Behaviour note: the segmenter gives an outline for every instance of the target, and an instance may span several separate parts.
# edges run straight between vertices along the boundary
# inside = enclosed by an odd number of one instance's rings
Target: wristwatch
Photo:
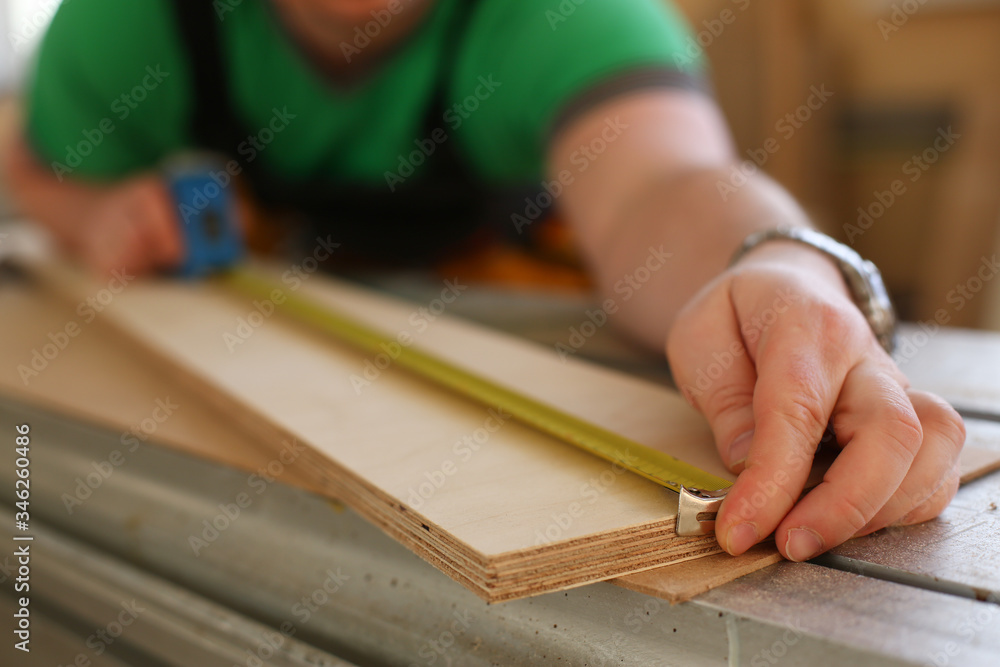
[[[731,260],[730,265],[735,263],[751,250],[762,243],[773,240],[790,240],[815,248],[833,259],[842,273],[856,303],[866,318],[879,342],[886,351],[891,354],[895,346],[896,314],[879,271],[871,261],[865,260],[853,249],[823,234],[810,229],[797,227],[780,227],[749,234]]]

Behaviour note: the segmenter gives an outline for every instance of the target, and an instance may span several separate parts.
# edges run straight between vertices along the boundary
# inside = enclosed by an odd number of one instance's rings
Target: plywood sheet
[[[365,356],[339,346],[273,316],[230,352],[225,338],[254,307],[208,287],[162,282],[130,285],[103,311],[101,319],[143,350],[144,359],[228,416],[228,421],[273,447],[290,438],[310,445],[302,471],[306,484],[332,492],[392,535],[488,600],[507,599],[617,576],[720,551],[711,537],[680,538],[672,533],[675,496],[653,484],[506,419],[501,426],[496,414],[389,367],[360,392],[351,379],[365,369]],[[701,417],[670,391],[598,369],[592,377],[572,363],[565,365],[548,351],[488,333],[478,356],[487,370],[493,364],[522,390],[533,391],[536,379],[571,370],[561,382],[540,387],[552,399],[599,423],[657,447],[677,442],[711,461],[715,456],[708,430]],[[322,291],[346,309],[358,303],[381,329],[394,331],[393,322],[409,322],[414,307],[372,297],[380,306],[370,310],[362,291],[324,281]],[[450,353],[480,344],[476,327],[437,319],[432,328]],[[75,280],[60,282],[73,304],[101,287]]]
[[[0,332],[0,391],[123,431],[135,430],[148,419],[159,399],[179,406],[166,421],[158,424],[151,438],[196,455],[248,470],[257,470],[274,458],[273,444],[262,443],[261,432],[229,419],[219,420],[219,413],[174,378],[156,372],[98,320],[86,323],[75,309],[41,296],[38,291],[6,284],[0,290],[0,308],[16,326],[5,326]],[[720,553],[616,579],[620,585],[676,602],[781,559],[772,545],[762,545],[737,560]],[[970,442],[963,454],[963,479],[974,477],[1000,464],[1000,456],[989,440],[994,430],[970,428]],[[71,321],[80,324],[80,334],[39,374],[23,381],[16,371],[18,365],[30,365],[31,351],[46,344]],[[343,492],[310,469],[316,462],[305,460],[284,468],[282,480],[328,496],[339,496]],[[404,543],[431,537],[426,530],[399,530],[392,512],[379,508],[362,512]],[[462,570],[474,566],[466,555],[458,567],[442,556],[415,549],[441,568],[490,600],[497,592],[487,593]],[[514,558],[504,564],[510,575],[505,586],[509,597],[535,592],[537,583],[517,586],[510,582],[532,570],[529,560]],[[457,323],[453,329],[442,331],[429,328],[421,332],[442,345],[460,349],[463,335],[479,335],[477,328]],[[639,535],[627,538],[616,536],[635,553],[632,567],[650,555],[650,539]],[[580,570],[603,579],[606,568],[590,549],[591,565]],[[587,500],[596,492],[602,497],[622,479],[617,475],[606,487],[598,483],[587,488]],[[545,528],[550,536],[558,537],[565,519],[554,513]],[[508,369],[491,358],[484,368],[501,377]],[[534,391],[560,394],[558,385],[550,384]],[[578,577],[562,577],[562,586],[579,583]],[[410,323],[387,309],[399,327]],[[476,360],[458,354],[455,359],[470,366]],[[540,576],[557,583],[551,567]],[[603,413],[603,419],[612,419],[618,404]],[[529,355],[539,351],[529,344],[519,343]],[[608,465],[598,462],[598,482]],[[446,552],[452,547],[438,540],[436,548]],[[562,391],[563,408],[574,404]],[[643,384],[640,391],[663,391]],[[712,552],[698,546],[693,555]],[[674,552],[670,556],[676,560],[687,556]],[[407,306],[407,313],[417,312],[415,307]],[[589,509],[579,497],[576,502]]]

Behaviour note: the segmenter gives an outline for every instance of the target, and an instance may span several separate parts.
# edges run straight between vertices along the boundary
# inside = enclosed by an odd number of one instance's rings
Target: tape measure
[[[731,483],[665,453],[646,446],[540,401],[533,399],[430,353],[411,347],[402,348],[393,363],[439,385],[485,406],[500,408],[520,422],[607,460],[681,494],[683,511],[679,511],[677,534],[708,534],[714,526],[714,513]],[[377,353],[392,341],[391,337],[328,306],[290,293],[280,308],[283,314],[365,352]],[[217,278],[224,286],[252,298],[265,299],[281,287],[269,279],[247,269],[234,269]]]
[[[715,514],[731,483],[665,453],[646,446],[540,401],[533,399],[430,353],[411,347],[401,349],[394,363],[423,378],[485,406],[502,409],[518,421],[613,463],[680,494],[676,531],[681,535],[709,534],[714,528]],[[192,196],[213,192],[205,175],[194,173],[175,179],[173,189],[180,212],[189,206],[186,239],[195,253],[187,258],[182,275],[201,276],[231,267],[242,254],[237,228],[233,221],[232,197],[222,188],[216,188],[211,203],[194,205]],[[283,314],[365,352],[378,353],[393,340],[386,334],[328,306],[290,293],[280,309]],[[267,277],[245,268],[232,268],[220,274],[215,280],[228,289],[252,298],[266,299],[282,288]]]
[[[210,159],[191,155],[173,159],[165,171],[169,190],[176,205],[184,249],[183,262],[176,270],[176,274],[185,278],[200,278],[232,266],[243,257],[243,241],[236,215],[236,199],[231,187],[231,182],[221,185],[213,176],[212,166],[217,163]]]

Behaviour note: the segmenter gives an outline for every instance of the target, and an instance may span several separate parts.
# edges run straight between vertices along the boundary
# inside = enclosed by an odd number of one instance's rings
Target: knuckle
[[[753,399],[753,387],[738,383],[724,383],[705,397],[705,410],[711,416],[727,415],[751,407]]]
[[[849,304],[850,307],[829,301],[814,303],[810,313],[812,324],[820,340],[825,341],[823,352],[828,361],[844,360],[860,350],[867,349],[873,341],[870,326],[856,306]]]
[[[912,407],[895,400],[889,400],[880,407],[879,412],[885,444],[894,449],[898,455],[900,459],[908,463],[915,457],[920,448],[923,441],[923,431],[920,421]]]
[[[914,508],[898,521],[896,525],[911,525],[930,520],[940,515],[948,506],[958,491],[960,481],[957,472],[950,475],[946,481],[926,500]]]
[[[779,416],[798,433],[809,439],[817,441],[826,427],[827,415],[820,398],[810,391],[798,391],[786,400],[779,410]]]
[[[810,315],[816,328],[826,340],[842,341],[852,337],[854,318],[848,315],[842,307],[828,301],[822,301],[812,304]]]
[[[904,486],[896,490],[889,504],[893,505],[899,509],[897,514],[902,515],[913,510],[928,501],[928,500],[934,493],[928,494],[925,489],[919,497]]]
[[[844,309],[838,305],[828,300],[818,300],[811,303],[811,315],[818,324],[822,326],[824,330],[828,327],[832,327],[831,333],[836,333],[842,329],[846,329],[844,313]]]
[[[960,482],[957,474],[948,477],[935,494],[932,495],[923,505],[928,520],[941,514],[950,503],[955,496],[958,490]]]
[[[935,512],[934,517],[942,512],[955,497],[960,487],[961,481],[960,472],[956,466],[943,487],[943,493],[941,493],[941,504],[939,509]]]
[[[949,404],[939,397],[932,396],[924,419],[937,430],[946,442],[952,445],[956,453],[961,449],[965,442],[967,435],[964,421],[957,411]]]
[[[864,528],[875,516],[880,508],[875,505],[860,492],[856,491],[854,493],[842,494],[832,509],[835,516],[846,522],[850,528],[849,533],[853,534]]]

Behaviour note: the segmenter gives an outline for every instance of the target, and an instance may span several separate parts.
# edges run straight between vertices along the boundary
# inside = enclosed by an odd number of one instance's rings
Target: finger
[[[886,504],[900,486],[911,467],[922,441],[921,425],[908,396],[900,385],[874,361],[865,360],[852,369],[845,380],[835,422],[839,438],[846,438],[846,444],[825,475],[822,483],[808,493],[782,521],[776,532],[776,543],[783,556],[794,561],[806,560],[850,538],[867,525]]]
[[[806,482],[814,455],[851,364],[856,337],[851,331],[858,326],[837,310],[818,303],[787,313],[781,325],[769,328],[762,335],[758,346],[756,364],[758,379],[754,397],[755,430],[745,469],[729,492],[720,510],[717,531],[720,543],[731,555],[742,553],[776,528],[798,499]]]
[[[123,269],[128,272],[142,272],[148,268],[148,262],[144,250],[145,241],[136,226],[131,224],[126,212],[120,211],[112,217],[103,219],[86,237],[84,248],[85,263],[100,277],[110,277],[113,271]]]
[[[941,514],[954,498],[959,488],[961,479],[960,467],[957,463],[947,475],[944,482],[931,497],[922,504],[891,525],[901,526],[918,524],[935,518]]]
[[[965,440],[965,430],[960,416],[943,400],[931,394],[911,390],[908,395],[922,426],[923,438],[920,448],[903,482],[885,505],[857,534],[862,535],[877,531],[889,525],[918,523],[937,516],[949,503],[958,487],[958,459]]]
[[[752,404],[756,373],[745,348],[729,300],[728,289],[715,289],[699,307],[699,311],[683,326],[677,327],[668,340],[667,353],[677,385],[685,396],[709,421],[720,456],[730,469],[739,472],[748,453],[754,425]],[[710,317],[704,316],[698,317],[699,313],[721,313]]]
[[[184,251],[179,218],[176,207],[168,190],[158,177],[149,177],[138,183],[134,205],[136,219],[140,224],[150,262],[154,267],[171,268],[176,266],[181,262]]]

